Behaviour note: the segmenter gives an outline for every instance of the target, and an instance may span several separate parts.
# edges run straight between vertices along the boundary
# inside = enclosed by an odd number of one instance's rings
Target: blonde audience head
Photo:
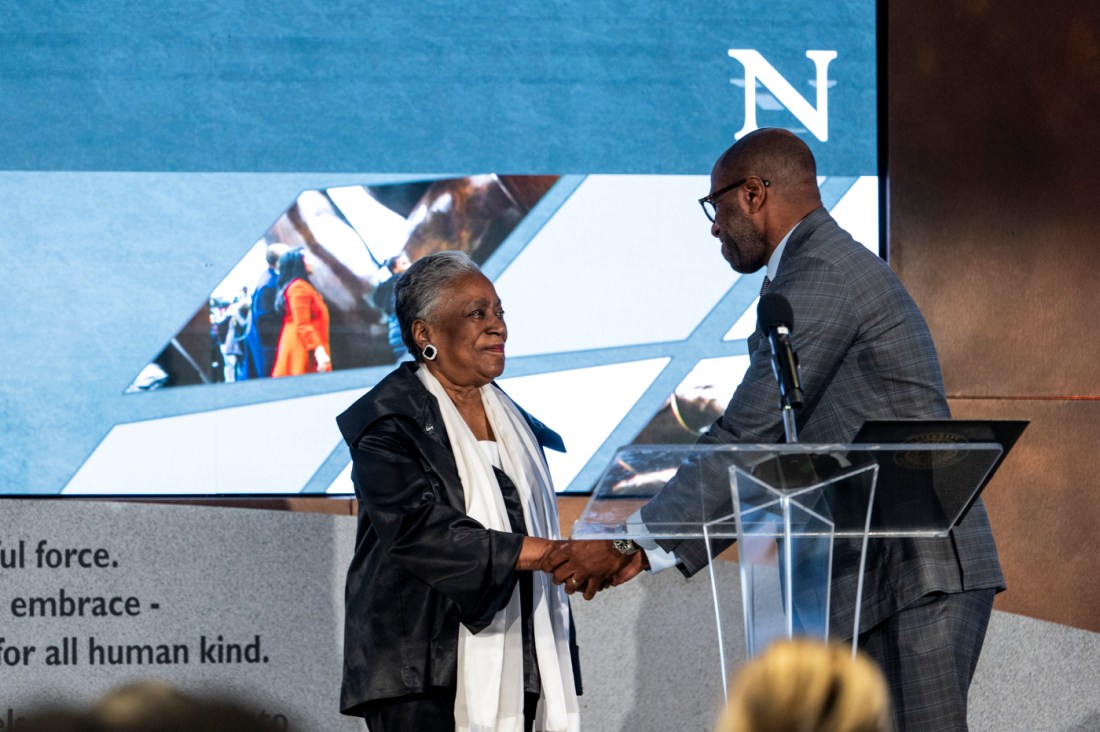
[[[104,695],[91,709],[91,716],[108,729],[129,730],[139,730],[154,729],[166,719],[178,719],[194,712],[199,703],[166,683],[154,680],[135,682],[116,688]]]
[[[729,702],[716,728],[716,732],[892,732],[889,694],[883,675],[876,665],[861,654],[854,658],[849,645],[831,645],[808,639],[778,641],[739,671],[732,685]]]

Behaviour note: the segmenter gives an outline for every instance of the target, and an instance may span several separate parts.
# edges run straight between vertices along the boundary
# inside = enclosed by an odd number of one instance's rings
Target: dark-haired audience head
[[[273,732],[274,727],[260,716],[230,701],[214,698],[201,698],[185,694],[164,683],[155,681],[143,681],[117,688],[107,694],[89,710],[70,709],[47,711],[32,715],[18,728],[24,732]]]
[[[831,645],[820,641],[803,638],[776,642],[761,655],[742,667],[733,680],[727,707],[715,728],[716,732],[892,732],[892,724],[888,689],[883,674],[875,664],[862,654],[853,657],[850,645]]]
[[[778,244],[797,222],[821,205],[814,157],[807,144],[790,131],[774,128],[762,128],[746,134],[720,156],[712,169],[710,199],[716,211],[710,232],[722,242],[722,253],[734,270],[743,273],[753,273],[764,267]]]

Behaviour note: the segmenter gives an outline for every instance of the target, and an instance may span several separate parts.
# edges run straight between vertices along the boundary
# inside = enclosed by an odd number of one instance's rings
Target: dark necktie
[[[767,276],[765,276],[761,288],[760,292],[760,296],[763,296],[769,288],[771,281]]]

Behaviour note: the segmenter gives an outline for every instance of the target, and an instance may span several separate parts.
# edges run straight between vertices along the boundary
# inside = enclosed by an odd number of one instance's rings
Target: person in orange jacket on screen
[[[310,282],[309,275],[313,272],[310,256],[299,246],[280,256],[278,268],[279,272],[276,299],[276,309],[284,315],[283,325],[278,345],[273,377],[297,375],[307,373],[332,371],[329,350],[329,312],[323,298]]]

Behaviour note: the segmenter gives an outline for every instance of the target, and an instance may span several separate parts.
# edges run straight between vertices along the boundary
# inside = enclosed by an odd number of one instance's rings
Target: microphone
[[[798,373],[798,360],[791,341],[791,334],[793,330],[793,312],[790,304],[781,294],[767,293],[760,298],[758,309],[758,325],[768,339],[772,354],[772,367],[779,386],[781,407],[800,408],[803,404],[803,394]]]

